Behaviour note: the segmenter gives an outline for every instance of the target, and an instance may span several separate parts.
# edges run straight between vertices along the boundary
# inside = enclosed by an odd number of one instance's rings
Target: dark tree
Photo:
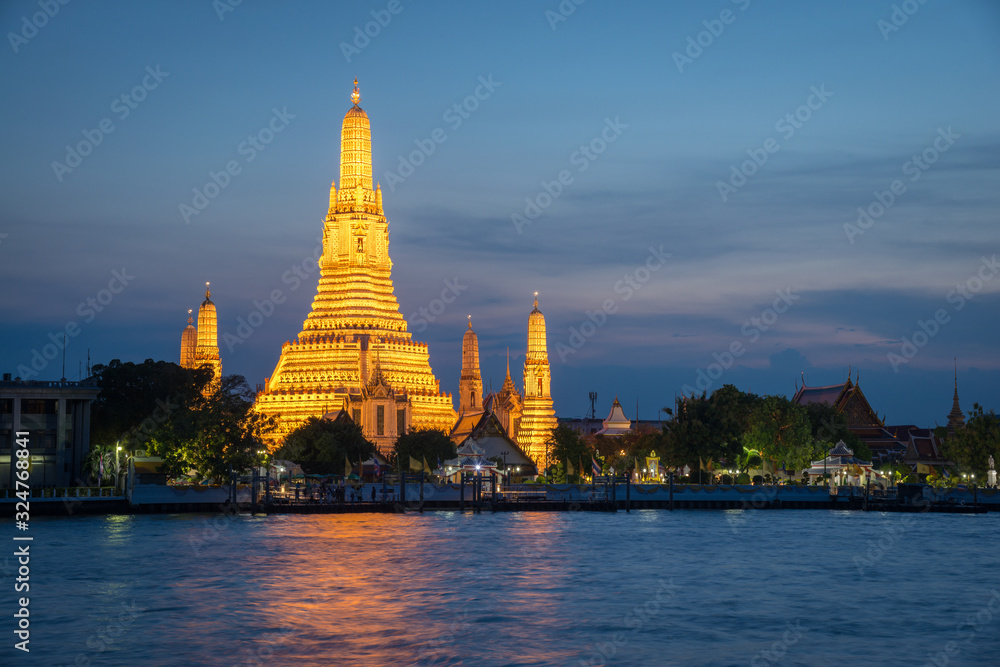
[[[112,446],[121,441],[124,450],[142,449],[163,425],[179,415],[193,409],[199,409],[203,401],[201,391],[211,378],[211,371],[204,369],[185,369],[173,363],[148,359],[140,364],[114,359],[108,365],[95,365],[91,375],[102,389],[92,406],[91,441],[97,445]]]
[[[811,403],[805,406],[811,426],[812,437],[819,447],[827,452],[835,446],[841,440],[854,452],[856,457],[867,461],[871,461],[871,452],[866,443],[848,429],[845,416],[837,411],[832,405],[821,403]]]
[[[446,435],[439,431],[431,429],[422,430],[414,430],[399,437],[394,446],[393,459],[397,469],[405,472],[409,470],[410,457],[422,463],[424,459],[432,469],[436,467],[438,461],[443,462],[457,457],[457,447]]]
[[[558,425],[551,433],[547,442],[549,449],[549,460],[552,465],[562,464],[568,482],[573,483],[578,483],[583,472],[589,470],[590,459],[594,451],[592,446],[583,439],[578,431],[566,425]],[[573,470],[573,474],[568,474],[570,466]]]
[[[361,429],[356,423],[349,419],[328,420],[315,417],[311,417],[286,437],[284,443],[274,454],[275,458],[288,460],[298,463],[307,474],[329,474],[344,475],[349,460],[352,464],[369,459],[375,452],[375,446],[365,438]]]
[[[150,453],[164,458],[164,470],[171,476],[180,476],[192,469],[217,484],[225,480],[230,470],[241,475],[253,467],[263,465],[266,458],[266,438],[274,427],[273,421],[253,410],[254,393],[243,376],[231,375],[222,378],[216,391],[206,397],[193,409],[181,411],[163,425],[149,442]]]
[[[955,431],[954,435],[944,441],[944,453],[957,463],[972,470],[977,475],[977,481],[986,479],[986,472],[989,468],[989,459],[992,455],[995,463],[1000,460],[1000,418],[995,411],[985,411],[982,405],[975,402],[965,425]]]

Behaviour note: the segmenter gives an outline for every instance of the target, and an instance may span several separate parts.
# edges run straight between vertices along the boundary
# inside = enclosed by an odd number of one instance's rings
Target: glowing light
[[[313,306],[297,338],[284,344],[276,369],[257,398],[256,411],[279,419],[278,440],[309,418],[343,410],[360,425],[366,437],[387,454],[399,430],[433,429],[448,433],[456,420],[451,394],[443,393],[430,367],[427,345],[413,340],[394,294],[388,248],[388,220],[383,213],[380,187],[373,188],[370,121],[358,104],[360,96],[356,81],[351,98],[355,105],[344,115],[341,137],[339,191],[334,183],[330,191],[330,204],[323,226],[323,255],[319,258],[320,278]]]

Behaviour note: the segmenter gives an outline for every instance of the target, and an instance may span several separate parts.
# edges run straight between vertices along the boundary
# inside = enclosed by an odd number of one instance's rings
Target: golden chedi
[[[524,395],[521,416],[516,440],[526,454],[536,462],[540,467],[547,464],[547,442],[553,430],[557,425],[550,388],[551,380],[551,372],[548,359],[545,320],[543,315],[538,308],[538,301],[536,292],[533,310],[529,315],[527,350],[524,364],[523,385]]]
[[[277,366],[258,396],[255,409],[278,420],[279,439],[309,418],[344,409],[362,428],[366,436],[386,453],[398,435],[408,430],[427,428],[448,432],[456,417],[450,394],[442,393],[430,366],[427,345],[413,341],[394,294],[389,253],[388,221],[383,212],[380,186],[373,186],[370,122],[361,106],[356,79],[351,106],[344,118],[341,139],[340,189],[331,184],[329,209],[323,227],[323,253],[319,261],[320,279],[312,308],[297,339],[284,344]]]
[[[188,325],[182,334],[180,365],[185,368],[195,369],[207,365],[211,367],[213,373],[211,381],[206,385],[203,391],[207,396],[218,388],[222,375],[222,367],[218,342],[217,310],[215,304],[211,300],[211,295],[208,282],[206,282],[206,296],[198,311],[197,328],[192,325],[191,310],[189,310]]]

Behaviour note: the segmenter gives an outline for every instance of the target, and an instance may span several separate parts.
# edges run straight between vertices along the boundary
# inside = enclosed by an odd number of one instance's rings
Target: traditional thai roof
[[[918,427],[911,425],[903,426],[869,427],[861,427],[849,428],[850,432],[859,437],[869,448],[873,462],[884,462],[901,460],[909,441],[909,431]]]
[[[508,465],[534,467],[534,463],[519,445],[507,433],[499,419],[491,410],[477,415],[470,416],[469,420],[476,419],[475,424],[461,440],[457,439],[457,432],[460,427],[465,428],[465,418],[461,419],[451,437],[458,447],[459,455],[461,459],[463,450],[467,445],[482,451],[482,455],[485,459],[494,458],[503,458],[506,451],[506,460]]]
[[[804,405],[818,403],[833,406],[837,411],[845,416],[849,427],[877,426],[884,426],[884,422],[871,407],[858,384],[848,378],[846,382],[829,386],[808,387],[803,383],[802,387],[798,388],[792,399],[795,404]]]
[[[845,443],[841,440],[836,444],[834,448],[829,451],[829,456],[841,456],[854,457],[854,451],[847,447]]]
[[[464,441],[471,435],[473,430],[482,418],[485,412],[476,412],[461,415],[449,435],[450,439],[457,445]]]
[[[811,462],[811,467],[807,472],[811,475],[828,474],[832,471],[854,468],[871,468],[872,462],[863,460],[856,457],[853,451],[841,440],[829,451],[828,456],[823,459]]]
[[[625,416],[621,405],[617,397],[615,397],[611,410],[608,416],[603,422],[602,427],[595,435],[617,436],[626,434],[631,432],[631,421]]]
[[[933,465],[942,465],[949,466],[955,464],[944,456],[940,450],[939,442],[931,429],[914,429],[909,432],[910,439],[903,459],[905,463],[912,465],[918,464]]]

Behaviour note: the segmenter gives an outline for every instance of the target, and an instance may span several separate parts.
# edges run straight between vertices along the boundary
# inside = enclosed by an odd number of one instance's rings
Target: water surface
[[[951,665],[1000,664],[1000,515],[913,515],[828,511],[648,511],[615,514],[554,513],[258,516],[168,515],[33,519],[30,656],[4,646],[2,664],[153,665],[602,665],[767,665],[920,664],[944,654]],[[12,569],[5,568],[5,590],[12,591]],[[14,593],[3,596],[13,611]]]

